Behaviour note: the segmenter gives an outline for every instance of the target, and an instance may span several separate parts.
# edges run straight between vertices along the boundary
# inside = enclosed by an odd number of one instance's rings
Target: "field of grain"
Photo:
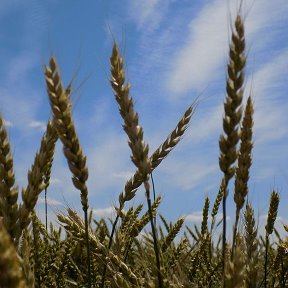
[[[115,207],[116,218],[112,219],[102,218],[96,221],[89,209],[88,169],[87,160],[75,128],[70,97],[72,86],[64,84],[57,62],[53,54],[44,69],[47,93],[51,109],[51,116],[32,165],[28,173],[28,185],[21,189],[17,186],[13,166],[13,157],[3,115],[0,116],[0,287],[120,287],[160,287],[216,287],[236,288],[245,287],[287,287],[288,267],[288,239],[282,239],[274,226],[280,202],[278,191],[272,191],[264,237],[259,234],[253,208],[248,199],[249,190],[248,186],[253,150],[253,93],[249,96],[247,102],[243,100],[247,54],[243,16],[240,10],[233,22],[228,55],[226,89],[224,104],[223,131],[219,137],[219,168],[223,175],[216,199],[205,198],[202,223],[193,230],[184,224],[184,217],[171,224],[157,211],[162,199],[155,194],[152,180],[153,172],[181,141],[197,106],[201,104],[197,98],[187,109],[173,130],[155,151],[150,150],[130,93],[130,84],[126,81],[124,59],[115,41],[110,58],[111,69],[110,82],[123,121],[122,126],[126,134],[131,152],[131,160],[135,166],[135,174],[124,184]],[[34,209],[42,192],[46,199],[49,188],[56,141],[62,143],[74,187],[78,190],[83,211],[81,215],[69,207],[66,213],[56,214],[61,228],[55,228],[50,222],[46,211],[46,222],[42,223]],[[231,241],[227,237],[227,224],[226,201],[229,196],[235,201],[235,218]],[[134,207],[129,203],[137,196],[137,190],[143,184],[147,202]],[[217,225],[223,228],[219,240],[212,237]],[[222,212],[224,218],[216,222],[217,215]],[[278,241],[270,241],[273,233]]]

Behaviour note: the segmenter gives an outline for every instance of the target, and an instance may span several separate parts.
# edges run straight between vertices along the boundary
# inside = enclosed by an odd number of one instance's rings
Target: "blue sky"
[[[0,110],[6,121],[13,151],[17,181],[20,187],[27,184],[27,171],[31,166],[50,114],[50,110],[43,74],[43,64],[48,62],[52,51],[61,67],[63,79],[66,84],[76,75],[73,97],[75,123],[84,151],[88,158],[89,178],[88,182],[90,206],[94,208],[96,216],[111,215],[112,208],[118,201],[118,195],[135,169],[131,161],[129,148],[112,90],[109,85],[109,60],[114,37],[117,41],[125,58],[127,78],[132,85],[131,93],[135,101],[135,108],[139,113],[145,140],[153,152],[172,130],[188,106],[200,95],[202,100],[197,108],[184,138],[155,172],[154,177],[157,193],[164,196],[159,211],[171,221],[185,215],[189,225],[201,222],[201,215],[205,197],[209,196],[212,207],[217,193],[221,177],[218,164],[218,141],[222,128],[223,104],[225,93],[225,67],[227,59],[230,19],[235,14],[238,0],[181,1],[171,0],[127,0],[119,1],[111,0],[63,1],[53,0],[39,1],[1,0],[0,11]],[[287,87],[288,63],[288,0],[245,0],[243,12],[246,27],[248,58],[246,85],[246,97],[251,90],[255,106],[254,148],[249,197],[260,220],[265,218],[269,205],[269,196],[273,187],[280,192],[281,201],[279,212],[278,227],[288,220],[288,215],[285,208],[288,200],[288,112]],[[51,220],[58,209],[63,210],[67,204],[81,211],[79,192],[73,188],[70,174],[59,143],[57,147],[49,192],[49,208]],[[227,211],[233,220],[234,215],[233,186],[231,186]],[[145,201],[143,187],[131,204]],[[43,216],[43,195],[36,209]]]

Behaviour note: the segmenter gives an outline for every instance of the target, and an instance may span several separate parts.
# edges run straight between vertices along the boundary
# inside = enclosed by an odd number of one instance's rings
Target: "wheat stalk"
[[[152,163],[148,156],[149,150],[149,146],[144,142],[143,129],[139,124],[138,113],[134,111],[134,106],[132,97],[129,95],[130,85],[125,83],[125,79],[124,62],[122,57],[115,42],[114,42],[112,54],[110,58],[111,68],[111,78],[110,83],[115,93],[115,98],[118,103],[120,113],[124,121],[123,128],[128,137],[128,143],[132,151],[131,159],[137,168],[144,183],[146,193],[146,197],[150,216],[150,220],[154,243],[154,248],[156,257],[159,288],[163,287],[162,276],[160,270],[160,259],[155,228],[153,221],[152,208],[150,196],[150,191],[149,176],[151,172]],[[104,276],[103,278],[102,287],[104,287]],[[120,204],[120,209],[124,208]],[[103,273],[105,276],[105,269]]]
[[[88,277],[87,275],[88,284],[88,288],[91,288],[91,269],[90,252],[88,234],[88,190],[86,184],[88,177],[88,169],[86,165],[86,158],[82,150],[75,128],[72,116],[70,98],[64,89],[61,80],[61,76],[54,57],[51,56],[49,66],[45,66],[45,75],[48,93],[52,112],[53,112],[53,121],[57,130],[58,135],[63,145],[63,151],[68,163],[69,168],[73,176],[72,181],[76,189],[80,190],[82,208],[84,212],[86,236],[87,257]]]
[[[225,112],[223,120],[223,126],[224,134],[221,135],[219,141],[220,152],[219,163],[220,168],[224,175],[222,182],[224,192],[223,199],[223,257],[223,276],[225,279],[225,260],[226,238],[226,199],[228,195],[228,188],[229,181],[233,176],[235,172],[235,168],[233,165],[237,158],[237,144],[239,140],[239,130],[238,126],[242,116],[242,110],[241,106],[243,95],[244,71],[246,61],[245,50],[245,44],[244,25],[240,14],[238,14],[234,24],[234,30],[232,34],[229,52],[229,62],[227,66],[226,97],[224,105],[224,110]],[[223,278],[224,288],[225,288],[225,281]]]

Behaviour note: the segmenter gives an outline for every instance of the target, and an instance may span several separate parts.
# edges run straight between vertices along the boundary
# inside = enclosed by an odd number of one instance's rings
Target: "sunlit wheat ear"
[[[161,163],[168,155],[180,141],[186,130],[197,105],[197,102],[195,102],[187,109],[175,128],[169,135],[166,139],[154,152],[150,157],[151,165],[151,172],[161,164]],[[137,190],[143,182],[143,177],[138,169],[133,176],[126,182],[125,186],[124,191],[120,193],[119,198],[119,203],[121,207],[124,203],[134,198],[135,194]]]
[[[51,171],[53,163],[55,150],[56,143],[58,139],[58,135],[55,126],[53,126],[53,122],[50,120],[49,120],[47,128],[47,130],[50,129],[51,141],[51,148],[49,149],[47,162],[44,171],[44,179],[43,179],[45,187],[45,196],[44,194],[45,200],[45,226],[47,231],[48,225],[48,215],[47,206],[48,208],[47,199],[47,193],[49,185],[50,185]]]
[[[269,237],[273,232],[275,222],[277,217],[278,211],[279,202],[280,200],[278,192],[274,191],[272,191],[270,199],[270,203],[267,221],[267,223],[265,227],[266,232],[265,255],[264,274],[264,287],[266,288],[267,286],[267,279],[268,257],[269,241]]]
[[[277,217],[278,211],[279,202],[280,200],[278,192],[274,191],[272,191],[270,201],[269,211],[268,214],[267,223],[265,227],[266,231],[266,232],[268,235],[272,234],[275,222]]]
[[[248,186],[249,174],[250,168],[252,164],[252,152],[253,144],[252,139],[253,117],[254,110],[252,100],[250,95],[247,101],[244,116],[242,122],[240,137],[240,147],[238,155],[238,166],[236,169],[235,182],[235,186],[234,201],[236,205],[235,220],[233,235],[232,254],[233,256],[234,245],[236,237],[240,213],[245,201],[245,197],[247,196],[248,192]]]
[[[244,25],[240,14],[238,14],[234,23],[234,28],[232,34],[229,50],[229,59],[227,67],[226,93],[226,97],[224,105],[224,109],[223,128],[224,132],[220,137],[219,141],[220,153],[219,162],[220,170],[224,173],[222,183],[224,192],[223,199],[223,243],[222,247],[223,267],[223,284],[225,288],[225,260],[226,238],[226,199],[228,195],[228,186],[230,179],[234,176],[235,170],[234,164],[237,158],[237,144],[239,140],[239,125],[242,115],[242,109],[241,105],[243,96],[244,70],[246,61],[245,48],[245,44]],[[233,256],[233,249],[232,251],[232,258]]]
[[[59,137],[64,146],[63,151],[68,163],[69,168],[73,176],[72,181],[76,189],[80,190],[82,208],[83,208],[85,220],[86,241],[87,255],[88,253],[87,262],[88,272],[87,279],[89,288],[91,287],[91,270],[90,254],[88,234],[88,190],[86,184],[88,177],[88,169],[86,163],[86,158],[83,152],[77,135],[72,116],[70,98],[70,94],[68,94],[63,87],[59,69],[53,56],[50,59],[49,67],[45,65],[45,75],[50,104],[53,115],[53,123],[54,123]]]
[[[246,275],[245,282],[247,287],[256,287],[258,282],[259,268],[261,267],[258,267],[259,263],[257,249],[258,248],[257,231],[258,230],[255,224],[254,212],[249,202],[248,204],[247,202],[244,216],[245,218],[245,235],[244,233],[246,248]]]
[[[24,279],[23,271],[21,265],[19,256],[18,256],[14,246],[12,240],[3,223],[0,218],[0,277],[0,287],[22,288],[26,287],[28,288]]]
[[[250,204],[251,203],[247,203],[244,215],[245,219],[245,239],[247,254],[247,258],[250,259],[252,258],[254,252],[255,253],[257,249],[257,234],[258,230],[255,223],[254,212]]]
[[[32,238],[27,228],[23,232],[23,236],[21,240],[20,251],[21,257],[23,261],[22,264],[24,277],[25,277],[28,287],[34,287],[35,283],[35,276],[33,266],[34,268],[34,261],[31,261],[30,257],[32,254]]]
[[[203,238],[204,236],[208,231],[208,227],[207,226],[208,222],[208,218],[209,208],[210,202],[208,197],[206,197],[205,202],[203,209],[203,214],[202,212],[203,217],[201,225],[201,234]]]
[[[18,217],[18,206],[17,202],[18,196],[18,188],[15,184],[15,178],[13,166],[13,160],[10,145],[9,139],[7,133],[2,116],[0,114],[0,216],[2,216],[4,221],[5,228],[12,238],[12,239],[16,237],[18,229],[17,223]]]
[[[88,190],[86,184],[88,177],[88,170],[86,164],[86,158],[83,153],[79,140],[77,136],[74,124],[72,117],[70,100],[63,87],[59,70],[55,60],[52,56],[50,60],[50,65],[45,67],[45,73],[47,89],[54,118],[54,122],[60,139],[64,146],[63,151],[68,163],[69,168],[73,175],[72,181],[76,189],[80,190],[81,194],[81,202],[84,209],[88,209]]]
[[[48,121],[46,132],[43,136],[41,142],[39,152],[35,154],[34,162],[31,168],[28,172],[28,184],[26,188],[22,190],[22,196],[23,202],[19,208],[19,224],[21,228],[21,231],[26,228],[27,228],[30,222],[30,217],[32,212],[35,207],[39,194],[44,190],[45,186],[44,180],[47,169],[47,165],[51,160],[53,156],[55,145],[57,138],[55,129],[51,121]],[[19,240],[20,235],[19,233],[18,238]]]
[[[184,222],[184,219],[182,218],[180,218],[173,226],[170,230],[168,234],[165,238],[161,248],[163,253],[166,251],[174,240],[178,233],[179,233],[182,226]]]
[[[245,198],[248,192],[248,188],[249,172],[252,162],[252,152],[253,144],[252,139],[253,115],[254,111],[251,96],[247,100],[244,116],[242,123],[240,138],[240,146],[238,158],[238,167],[236,168],[235,187],[234,201],[237,209],[236,214],[238,211],[238,216],[239,218],[239,213],[243,206],[245,201]]]
[[[237,148],[236,146],[239,140],[239,125],[242,115],[242,110],[241,106],[243,95],[244,71],[246,61],[245,48],[244,26],[240,15],[238,15],[234,24],[235,29],[232,36],[229,53],[229,60],[227,68],[226,97],[224,105],[224,111],[223,126],[224,134],[222,134],[219,141],[220,153],[219,163],[221,171],[223,171],[226,185],[228,185],[229,180],[234,176],[235,168],[233,165],[237,158]]]
[[[227,266],[225,270],[226,275],[225,276],[225,284],[226,288],[243,288],[245,284],[245,260],[244,255],[241,250],[241,246],[237,245],[235,251],[235,256],[233,259],[233,261],[229,261],[227,262]]]
[[[144,176],[149,175],[151,168],[151,162],[148,156],[149,149],[147,144],[144,143],[143,134],[143,128],[139,124],[139,118],[138,113],[134,111],[134,106],[132,97],[129,96],[130,85],[125,83],[125,73],[123,65],[123,59],[119,53],[116,43],[114,43],[112,54],[110,59],[111,67],[111,85],[115,93],[115,98],[118,103],[120,113],[124,121],[123,128],[128,136],[128,143],[131,149],[132,154],[131,159],[132,161],[138,169],[141,175]]]
[[[213,228],[214,228],[216,217],[218,213],[219,207],[223,198],[224,194],[224,189],[223,182],[220,186],[219,190],[216,197],[212,210],[211,217],[212,219],[210,231],[212,233]]]

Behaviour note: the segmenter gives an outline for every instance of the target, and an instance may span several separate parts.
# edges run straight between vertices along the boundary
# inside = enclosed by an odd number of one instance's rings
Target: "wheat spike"
[[[1,238],[0,245],[0,287],[23,288],[27,288],[26,282],[24,279],[23,271],[21,266],[21,262],[13,244],[12,240],[5,227],[3,223],[0,218],[0,240]]]
[[[143,128],[139,124],[139,118],[138,113],[134,111],[134,106],[132,97],[129,96],[130,85],[125,83],[125,73],[123,65],[123,59],[120,54],[116,43],[114,43],[112,54],[110,59],[111,67],[111,79],[110,83],[115,93],[115,98],[118,103],[120,113],[124,121],[123,128],[128,136],[128,143],[130,147],[132,152],[131,159],[132,161],[138,169],[143,179],[150,173],[151,169],[151,162],[148,156],[149,149],[148,145],[144,143],[143,136]]]
[[[22,232],[23,229],[27,228],[30,222],[31,214],[37,202],[39,194],[44,190],[45,186],[44,180],[47,169],[47,163],[51,162],[51,157],[53,157],[54,149],[57,138],[54,126],[53,126],[51,121],[48,121],[46,132],[42,138],[39,152],[35,154],[34,162],[32,166],[30,171],[28,171],[28,184],[26,188],[22,190],[22,196],[23,202],[19,208],[19,224]],[[21,232],[16,236],[19,238]]]
[[[4,224],[7,231],[13,239],[19,234],[19,227],[17,226],[18,214],[18,206],[17,202],[18,196],[18,188],[15,184],[15,178],[13,166],[13,160],[11,152],[10,144],[6,129],[4,123],[2,116],[0,114],[0,214],[3,218]]]

